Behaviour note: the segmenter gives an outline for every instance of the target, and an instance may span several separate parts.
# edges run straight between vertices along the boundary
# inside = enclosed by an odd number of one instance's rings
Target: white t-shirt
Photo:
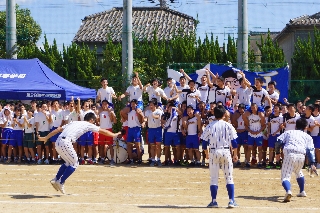
[[[180,93],[179,94],[179,98],[176,100],[180,103],[182,103],[182,102],[187,100],[187,92],[182,92]],[[181,90],[188,89],[189,89],[189,86],[187,85],[183,86],[185,87],[179,86],[177,86],[177,89],[183,91]]]
[[[278,93],[275,91],[274,90],[273,94],[269,94],[269,91],[268,94],[270,99],[279,100],[279,93]],[[266,99],[264,106],[269,106],[269,104],[267,100]]]
[[[283,116],[283,123],[284,121],[286,128],[285,126],[285,131],[291,130],[295,130],[296,124],[296,119],[297,121],[300,117],[300,115],[296,113],[294,117],[291,117],[289,113],[285,113]]]
[[[237,120],[237,125],[238,123],[237,128],[238,130],[242,130],[245,129],[244,121],[242,116],[244,115],[241,115]]]
[[[201,101],[203,101],[205,103],[209,102],[208,101],[208,96],[209,88],[208,84],[204,85],[200,84],[196,84],[198,85],[198,88],[197,88],[201,94],[201,98],[200,96]]]
[[[164,92],[166,96],[166,97],[171,98],[175,96],[177,95],[175,94],[177,94],[175,90],[172,88],[174,87],[170,88],[171,87],[166,87],[164,90]],[[173,93],[173,95],[170,95],[171,90],[174,90]]]
[[[187,129],[188,135],[197,135],[198,125],[198,119],[195,115],[193,118],[188,118],[188,122],[187,120],[188,126],[188,131]]]
[[[46,115],[42,112],[38,112],[35,116],[35,122],[38,122],[39,123],[38,130],[40,132],[50,131],[50,124],[47,119],[46,116],[50,116],[50,113],[48,112],[46,112]]]
[[[70,123],[74,121],[78,121],[79,114],[75,111],[77,110],[75,110],[72,112],[69,111],[71,110],[65,110],[64,113],[64,121],[67,121],[67,123]]]
[[[128,114],[128,127],[131,128],[137,127],[141,127],[141,123],[139,121],[137,113],[135,110],[131,110]]]
[[[111,114],[107,111],[102,111],[102,113],[101,111],[99,115],[100,119],[100,128],[105,129],[111,129],[113,124],[113,122],[111,122],[110,115]]]
[[[203,132],[200,138],[206,141],[209,141],[209,148],[215,148],[232,147],[232,143],[231,141],[237,138],[237,133],[234,127],[229,123],[222,120],[215,120],[207,125]]]
[[[145,117],[147,117],[148,123],[148,127],[151,128],[156,128],[161,127],[161,117],[163,113],[163,111],[159,109],[155,109],[155,111],[153,112],[150,110],[145,111]],[[152,116],[154,115],[158,115],[161,116],[157,119]]]
[[[94,114],[96,113],[92,110],[90,109],[86,111],[82,110],[80,112],[80,120],[83,121],[84,121],[84,118],[87,113],[94,113]]]
[[[101,101],[106,100],[110,103],[112,103],[112,95],[116,94],[115,93],[112,87],[106,87],[106,89],[100,88],[97,93],[97,95],[98,97],[100,93],[100,95]]]
[[[201,94],[199,90],[195,89],[196,90],[192,91],[189,89],[185,89],[184,92],[187,92],[187,106],[191,105],[194,108],[192,109],[196,109],[198,104],[198,102],[196,98],[194,97],[197,96],[201,98]]]
[[[308,123],[308,126],[306,127],[310,127],[315,125],[314,122],[315,120],[313,116],[312,115],[309,117],[304,116]],[[311,133],[306,130],[305,131],[307,133]]]
[[[251,106],[251,98],[253,91],[254,90],[252,90],[248,87],[244,88],[240,87],[236,90],[237,95],[236,93],[235,100],[236,100],[235,103],[243,104],[249,106]]]
[[[57,127],[61,126],[63,118],[63,116],[64,112],[60,109],[58,111],[52,110],[51,109],[52,124],[50,124],[54,127]]]
[[[16,122],[13,128],[13,130],[24,130],[23,124],[22,126],[21,128]],[[24,120],[22,116],[21,118],[17,118],[15,119],[19,122],[18,123],[22,124],[24,123]]]
[[[136,99],[138,101],[142,101],[142,92],[143,92],[139,85],[134,86],[132,85],[128,87],[126,91],[127,94],[128,92],[130,99],[128,100],[132,101],[130,100]]]
[[[319,136],[319,126],[315,126],[311,132],[310,135],[313,136]],[[316,116],[313,116],[315,121],[318,121],[316,122],[320,123],[320,115]]]
[[[252,114],[248,116],[249,124],[249,129],[252,131],[257,131],[261,129],[261,119],[259,115]],[[263,136],[262,131],[260,133],[256,134],[251,134],[249,131],[248,135],[250,135],[252,137],[257,138]]]
[[[271,114],[268,119],[268,122],[271,124],[270,129],[270,134],[274,134],[279,128],[280,126],[283,122],[283,117],[282,115],[276,116],[273,114]],[[277,135],[280,135],[280,132],[278,132]]]
[[[3,128],[6,128],[13,129],[12,125],[13,121],[13,119],[11,115],[10,114],[10,118],[3,115],[2,119],[0,119],[0,124],[4,124],[7,120],[6,126]]]
[[[161,97],[163,96],[167,97],[166,96],[164,92],[161,88],[157,87],[155,90],[153,87],[154,86],[150,86],[146,88],[146,93],[148,93],[149,99],[150,102],[152,99],[152,98],[156,98],[158,103],[161,103]],[[160,95],[161,96],[156,95],[158,92]]]
[[[86,121],[73,121],[72,123],[62,126],[63,130],[59,137],[60,141],[62,137],[64,137],[72,142],[76,142],[76,141],[80,136],[89,131],[95,132],[99,132],[100,128],[100,127],[97,126]]]
[[[30,124],[33,126],[29,127],[28,126],[26,122],[24,128],[25,129],[25,133],[33,133],[34,132],[35,124],[35,118],[33,117],[29,118],[27,118],[27,119],[29,123]]]

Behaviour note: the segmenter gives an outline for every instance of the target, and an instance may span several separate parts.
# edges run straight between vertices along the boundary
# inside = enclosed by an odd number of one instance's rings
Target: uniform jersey
[[[45,115],[43,112],[38,112],[35,116],[35,122],[38,122],[39,126],[38,124],[38,131],[41,132],[50,131],[50,124],[48,120],[47,119],[50,115],[49,111],[48,113],[47,111]]]
[[[0,118],[0,124],[4,124],[7,120],[6,126],[2,127],[5,128],[7,128],[12,129],[13,127],[12,128],[13,119],[10,115],[10,118],[6,116],[3,116],[1,120]]]
[[[268,94],[270,99],[279,100],[279,92],[278,94],[275,90],[271,95],[268,91]],[[264,104],[264,106],[269,106],[269,104],[267,100],[266,100]]]
[[[308,123],[308,127],[307,125],[308,128],[315,125],[314,122],[315,120],[313,116],[311,115],[310,117],[306,117],[304,114],[304,116],[300,116],[306,119]],[[304,131],[309,134],[312,133],[306,130]]]
[[[172,86],[172,88],[168,87],[167,86],[164,90],[163,89],[164,93],[167,98],[171,98],[175,96],[176,96],[176,92],[173,88]],[[173,92],[171,96],[170,94],[172,90],[173,90]]]
[[[296,120],[300,118],[300,115],[296,113],[292,118],[289,113],[285,113],[283,116],[283,123],[285,123],[285,131],[291,130],[295,130],[296,124]]]
[[[268,123],[270,123],[270,131],[269,129],[270,134],[274,134],[279,128],[282,123],[283,123],[283,119],[282,115],[279,115],[277,116],[273,114],[271,114],[268,119]],[[280,132],[277,132],[277,135],[280,135]]]
[[[192,109],[196,109],[198,105],[198,101],[197,100],[194,96],[199,96],[197,97],[201,98],[201,94],[199,90],[195,89],[196,90],[191,91],[191,89],[185,89],[181,91],[186,92],[187,100],[186,98],[187,102],[187,106],[191,105],[194,108]]]
[[[86,121],[75,121],[71,123],[63,126],[62,127],[63,130],[59,137],[60,138],[64,138],[68,139],[73,142],[77,142],[76,141],[80,136],[89,131],[95,132],[99,132],[100,128],[100,127],[97,126]]]
[[[169,132],[174,133],[179,132],[180,128],[178,127],[180,126],[179,123],[180,123],[179,116],[176,114],[172,115],[171,115],[169,119],[166,121],[165,126],[167,128],[167,132]]]
[[[187,100],[187,95],[186,97],[187,93],[188,92],[182,92],[179,94],[179,98],[176,100],[180,102],[178,103],[182,103],[182,102]],[[187,89],[189,89],[189,86],[187,85],[183,86],[185,87],[179,86],[177,86],[177,88],[180,92],[181,89],[181,91]]]
[[[134,86],[132,85],[128,87],[126,91],[127,94],[128,92],[129,96],[129,101],[134,100],[132,99],[136,99],[138,101],[142,101],[142,94],[143,92],[139,85]]]
[[[78,121],[79,115],[76,111],[77,110],[75,110],[71,112],[69,110],[65,110],[64,113],[64,120],[68,122],[66,123],[70,123],[74,121]]]
[[[289,151],[290,149],[292,153],[293,152],[297,154],[299,153],[302,154],[306,154],[306,150],[307,148],[311,149],[314,148],[313,140],[311,136],[304,132],[300,130],[288,130],[279,136],[277,139],[282,141],[284,144],[284,148],[282,149]]]
[[[111,129],[113,124],[113,122],[111,122],[110,116],[110,112],[106,111],[102,111],[102,113],[101,111],[99,115],[100,121],[100,128],[105,129]]]
[[[320,136],[319,128],[320,127],[315,125],[313,129],[310,134],[312,136]],[[316,116],[312,116],[314,117],[314,121],[318,121],[316,122],[320,123],[320,114]]]
[[[267,97],[268,97],[268,92],[263,88],[262,87],[259,91],[255,86],[251,86],[252,94],[253,92],[252,97],[252,103],[258,104],[256,105],[259,107],[264,105],[264,98]]]
[[[152,112],[151,110],[147,110],[145,113],[145,117],[147,117],[148,125],[149,128],[156,128],[161,127],[161,117],[163,113],[163,111],[159,109],[154,109],[156,110]],[[157,119],[152,116],[154,115],[158,115],[161,116]]]
[[[198,127],[198,118],[195,116],[191,118],[188,118],[187,124],[188,122],[188,127],[187,129],[188,135],[197,135],[198,130],[197,125]]]
[[[136,110],[131,110],[128,114],[128,127],[131,128],[137,127],[141,127],[141,124],[138,118],[138,116]]]
[[[209,88],[208,84],[203,85],[201,84],[197,84],[197,88],[199,91],[201,95],[200,99],[205,103],[209,102],[208,101]]]
[[[217,102],[221,101],[224,106],[228,98],[226,97],[230,95],[230,89],[227,87],[221,88],[217,87],[219,86],[215,84],[210,88],[209,93],[209,99],[208,101],[209,103],[214,102],[218,103]]]
[[[259,115],[252,114],[248,116],[249,124],[249,129],[252,131],[257,131],[261,130],[261,119]],[[257,134],[251,134],[249,131],[248,135],[255,138],[260,137],[262,137],[262,135],[263,137],[262,132],[261,132]]]
[[[97,95],[98,97],[100,93],[100,97],[101,101],[106,100],[110,103],[112,103],[112,95],[116,94],[115,93],[112,87],[106,87],[106,89],[101,88],[97,91]]]
[[[235,102],[239,104],[243,104],[249,106],[251,106],[251,99],[253,92],[249,87],[244,88],[240,87],[236,90],[237,95],[236,93],[235,100],[236,100]]]
[[[54,127],[58,127],[61,126],[63,118],[63,114],[64,112],[60,109],[57,111],[53,110],[51,111],[52,123],[51,125]]]
[[[237,138],[237,133],[233,126],[229,123],[222,120],[216,120],[207,125],[203,132],[200,138],[206,141],[209,141],[209,148],[213,149],[220,148],[228,147],[232,147],[231,141]]]
[[[34,131],[35,125],[35,121],[34,117],[28,118],[26,117],[29,124],[31,124],[31,127],[28,126],[26,122],[24,126],[25,133],[33,133]]]

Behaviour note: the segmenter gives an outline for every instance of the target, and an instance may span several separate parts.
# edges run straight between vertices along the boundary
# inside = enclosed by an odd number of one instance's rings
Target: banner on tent
[[[279,68],[272,71],[266,72],[256,72],[244,71],[246,78],[250,81],[252,85],[254,85],[255,79],[260,77],[264,82],[263,87],[268,91],[268,84],[271,80],[276,82],[276,91],[280,94],[279,100],[281,103],[284,98],[288,98],[289,80],[289,67],[287,66],[285,67]],[[207,64],[203,69],[197,70],[196,69],[195,73],[188,74],[192,79],[201,84],[201,78],[205,73],[206,68],[210,69],[213,73],[218,75],[224,77],[225,81],[230,83],[232,89],[237,89],[240,85],[239,80],[241,77],[238,72],[241,70],[231,67],[212,64]],[[179,79],[182,74],[175,70],[171,69],[167,69],[168,76],[176,80],[178,86],[179,84]]]

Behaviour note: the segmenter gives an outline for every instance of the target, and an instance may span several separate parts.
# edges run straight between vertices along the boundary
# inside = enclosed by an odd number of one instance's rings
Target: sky
[[[32,16],[42,29],[42,35],[37,45],[42,46],[44,39],[44,34],[46,34],[50,45],[55,37],[60,50],[63,44],[70,45],[85,16],[112,9],[114,7],[122,7],[124,0],[16,0],[16,2],[22,8],[29,8]],[[237,16],[238,0],[174,0],[178,3],[169,3],[170,8],[191,16],[200,21],[197,31],[197,35],[203,39],[207,33],[218,36],[220,45],[227,39],[229,34],[233,37],[237,37]],[[289,21],[291,19],[304,15],[312,15],[320,11],[320,4],[315,0],[248,0],[248,19],[249,31],[265,32],[269,29],[272,31],[281,31]],[[151,3],[147,0],[131,0],[134,7],[153,6],[157,4],[158,0],[154,0],[156,3]],[[0,0],[0,11],[6,10],[6,0]]]

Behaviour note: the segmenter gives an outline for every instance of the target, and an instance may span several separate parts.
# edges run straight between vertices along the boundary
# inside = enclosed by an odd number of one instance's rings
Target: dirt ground
[[[298,187],[294,177],[292,186],[293,196],[290,203],[282,203],[283,197],[285,193],[280,182],[280,170],[248,169],[236,168],[234,172],[235,188],[235,196],[239,207],[235,209],[227,209],[228,198],[222,172],[220,170],[219,188],[217,200],[220,209],[211,209],[205,208],[210,201],[209,180],[209,168],[165,167],[150,167],[146,164],[133,168],[123,165],[114,168],[104,165],[80,165],[77,170],[67,181],[65,185],[66,195],[62,195],[54,190],[49,182],[54,176],[59,167],[58,165],[8,165],[0,164],[0,211],[5,212],[112,212],[211,212],[260,212],[258,213],[275,211],[288,212],[320,212],[320,194],[319,177],[310,178],[305,170],[306,180],[306,191],[308,196],[304,198],[299,198],[294,195],[298,193]]]

